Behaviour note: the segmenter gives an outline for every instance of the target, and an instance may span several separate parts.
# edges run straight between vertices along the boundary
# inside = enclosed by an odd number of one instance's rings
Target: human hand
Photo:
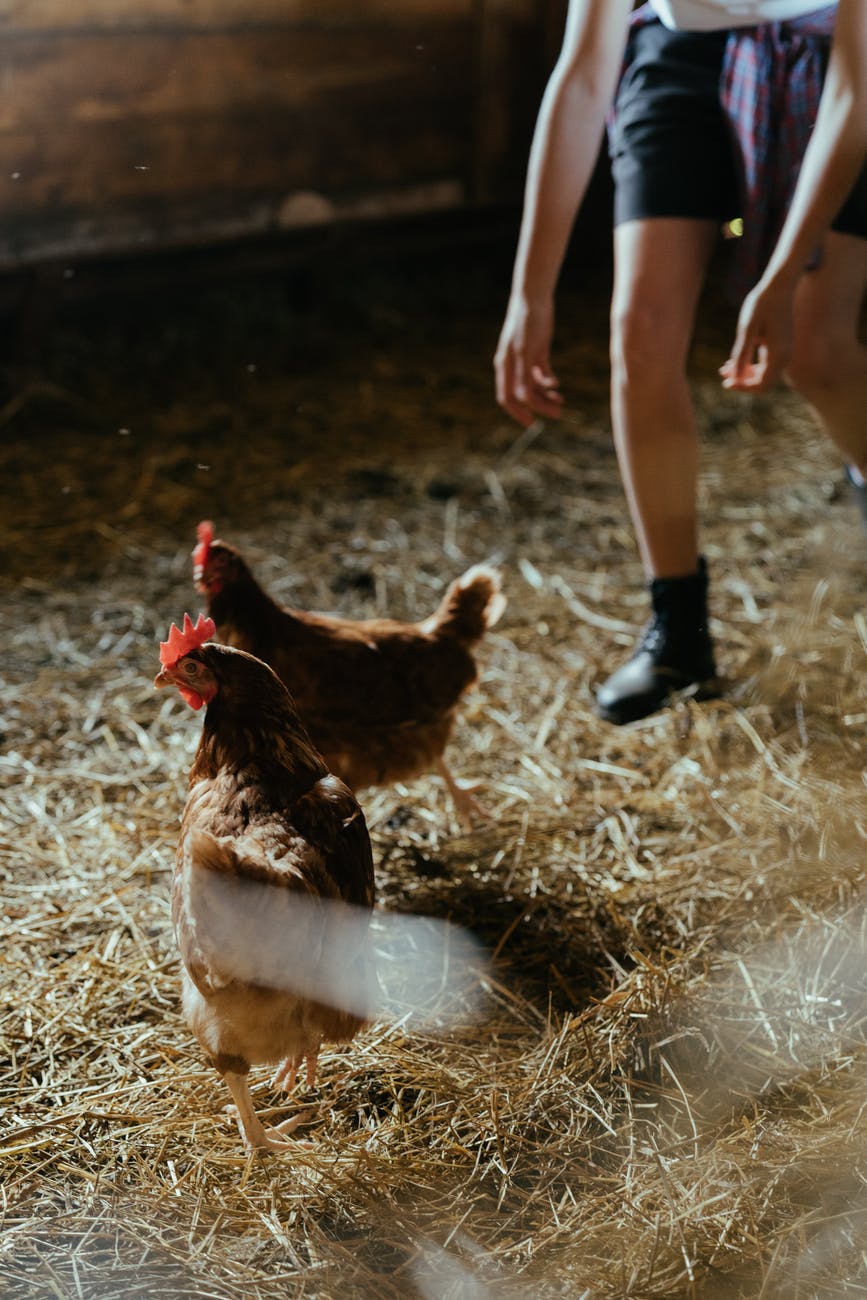
[[[525,298],[513,296],[509,304],[494,359],[497,402],[520,424],[527,427],[540,417],[559,418],[563,404],[558,381],[551,368],[550,346],[553,333],[554,313],[552,303],[531,304]]]
[[[792,350],[794,281],[772,281],[762,281],[746,296],[740,311],[735,341],[729,358],[720,369],[724,388],[747,392],[767,391],[778,383],[790,358]]]

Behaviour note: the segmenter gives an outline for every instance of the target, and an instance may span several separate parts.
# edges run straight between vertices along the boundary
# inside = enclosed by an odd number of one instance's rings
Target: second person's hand
[[[748,294],[741,308],[735,341],[729,358],[720,369],[724,388],[746,392],[768,391],[780,381],[791,356],[793,319],[793,283],[773,281],[761,282]]]

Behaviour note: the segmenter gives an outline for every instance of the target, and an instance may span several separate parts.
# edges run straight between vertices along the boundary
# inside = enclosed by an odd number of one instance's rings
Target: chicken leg
[[[436,767],[451,794],[459,820],[470,829],[477,819],[492,820],[492,813],[473,797],[473,792],[480,788],[479,783],[461,783],[452,774],[441,756],[436,761]]]
[[[246,1145],[252,1149],[270,1150],[277,1151],[290,1149],[297,1144],[283,1140],[284,1136],[294,1131],[307,1117],[307,1112],[302,1112],[295,1116],[270,1129],[265,1129],[255,1112],[247,1078],[247,1076],[227,1071],[223,1076],[235,1103],[236,1118],[241,1135]]]
[[[290,1092],[294,1086],[298,1070],[305,1055],[299,1055],[292,1057],[288,1057],[280,1063],[271,1080],[271,1087]],[[318,1060],[318,1049],[306,1053],[307,1066],[306,1071],[306,1080],[309,1087],[314,1087],[315,1077]]]

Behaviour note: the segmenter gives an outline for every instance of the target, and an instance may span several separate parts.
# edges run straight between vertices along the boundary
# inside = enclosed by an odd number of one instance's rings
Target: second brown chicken
[[[459,700],[479,675],[472,651],[506,606],[497,570],[479,564],[451,583],[438,608],[428,619],[414,624],[385,618],[357,621],[283,607],[262,589],[239,550],[215,537],[212,523],[199,524],[197,545],[193,553],[194,577],[222,642],[251,653],[269,664],[288,687],[313,741],[329,767],[353,789],[390,784],[434,769],[444,778],[462,821],[485,813],[468,786],[456,780],[442,757],[454,726]]]

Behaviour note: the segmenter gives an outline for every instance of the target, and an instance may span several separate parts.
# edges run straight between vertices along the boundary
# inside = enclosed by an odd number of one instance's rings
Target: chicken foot
[[[294,1086],[298,1070],[304,1057],[299,1055],[294,1057],[288,1057],[280,1063],[271,1081],[271,1086],[290,1092]],[[306,1073],[306,1080],[309,1087],[313,1088],[318,1060],[318,1051],[306,1055],[307,1064]]]
[[[473,792],[481,788],[480,783],[460,782],[454,777],[442,757],[436,759],[436,769],[444,781],[454,802],[459,820],[466,826],[471,827],[476,819],[492,820],[492,813],[473,796]]]
[[[285,1136],[294,1131],[307,1117],[308,1112],[302,1112],[278,1125],[268,1129],[264,1127],[255,1112],[247,1078],[247,1076],[227,1071],[223,1076],[235,1103],[235,1115],[241,1135],[248,1148],[255,1149],[279,1151],[291,1149],[298,1144],[283,1140]]]

